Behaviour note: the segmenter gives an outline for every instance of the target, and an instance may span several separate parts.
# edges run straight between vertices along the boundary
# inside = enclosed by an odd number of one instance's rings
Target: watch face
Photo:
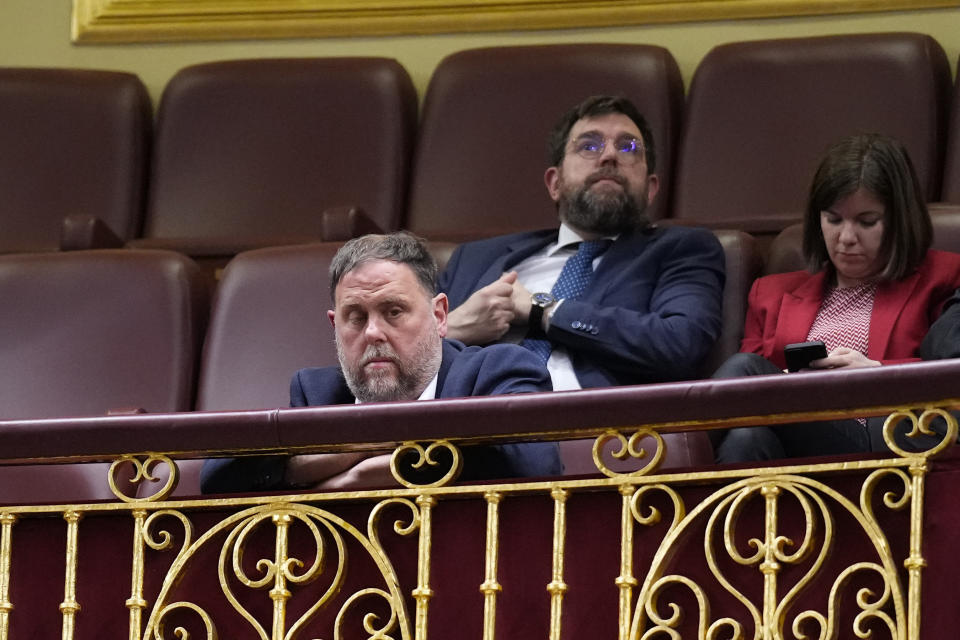
[[[532,300],[533,304],[541,307],[545,307],[553,304],[555,300],[552,294],[545,292],[540,292],[532,294]]]

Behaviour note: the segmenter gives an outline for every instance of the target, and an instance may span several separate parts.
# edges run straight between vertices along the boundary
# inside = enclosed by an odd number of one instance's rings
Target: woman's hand
[[[830,352],[826,358],[811,361],[810,368],[815,369],[830,369],[853,368],[876,367],[881,366],[881,362],[870,359],[863,354],[855,350],[844,347],[840,347]]]

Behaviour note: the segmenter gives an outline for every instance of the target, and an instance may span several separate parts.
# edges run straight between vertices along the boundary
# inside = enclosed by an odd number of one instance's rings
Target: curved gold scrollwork
[[[176,464],[171,458],[158,454],[147,454],[143,459],[130,455],[123,456],[111,464],[108,475],[108,480],[111,490],[121,501],[134,503],[161,501],[171,494],[177,485],[179,472]],[[129,479],[128,484],[135,488],[141,484],[147,482],[155,483],[160,480],[152,474],[154,468],[159,462],[165,464],[169,470],[166,482],[155,492],[145,497],[131,496],[121,490],[118,485],[118,474],[127,462],[132,465],[134,472],[133,477]]]
[[[192,603],[186,602],[176,602],[163,607],[158,613],[153,635],[155,640],[164,640],[166,636],[164,625],[164,618],[171,612],[178,609],[185,609],[193,611],[199,616],[204,625],[207,640],[217,640],[218,637],[215,626],[211,618],[203,609]],[[173,635],[180,640],[190,640],[191,634],[183,626],[178,626],[173,630]]]
[[[363,617],[363,630],[369,634],[369,640],[394,640],[394,637],[387,633],[397,626],[397,610],[391,606],[389,618],[378,627],[376,623],[380,619],[376,614],[368,613]],[[342,606],[336,618],[334,626],[334,639],[339,640],[343,639],[343,620],[344,616],[354,603],[362,598],[372,596],[379,596],[389,605],[391,603],[389,594],[380,589],[368,588],[357,592],[350,596]]]
[[[399,637],[405,640],[411,639],[409,617],[396,573],[375,532],[386,505],[397,504],[410,510],[413,516],[409,522],[396,521],[392,527],[398,534],[407,535],[420,525],[419,509],[406,499],[388,499],[376,505],[369,516],[367,537],[349,522],[317,507],[293,503],[262,505],[232,515],[209,529],[195,542],[184,547],[170,568],[146,627],[145,637],[161,633],[163,617],[173,608],[188,607],[200,613],[199,607],[190,603],[164,604],[177,583],[184,579],[191,561],[202,547],[226,533],[226,537],[219,549],[219,580],[224,597],[261,639],[297,637],[317,612],[330,603],[343,586],[346,574],[348,538],[356,542],[368,553],[380,572],[383,584],[364,588],[348,598],[338,613],[337,620],[341,620],[347,608],[366,596],[376,596],[386,601],[390,610],[385,624],[378,624],[377,614],[367,613],[362,620],[371,639],[389,640],[391,630],[399,628]],[[309,607],[291,625],[287,624],[287,601],[295,597],[293,587],[305,585],[326,572],[331,571],[329,583],[324,582],[318,596],[309,591]],[[264,590],[274,609],[269,628],[243,606],[234,591],[238,584],[247,589]],[[244,562],[244,550],[256,534],[258,541],[255,548],[263,548],[264,536],[273,538],[273,555],[250,562]],[[307,555],[294,556],[288,546],[290,533],[294,526],[306,532],[307,537],[298,534],[296,553]],[[153,549],[170,545],[170,536],[162,534],[147,541]],[[176,516],[176,512],[157,512],[156,517],[162,513]]]
[[[647,428],[640,428],[627,438],[621,432],[610,430],[600,435],[594,442],[592,453],[594,462],[598,470],[605,475],[612,478],[623,477],[632,477],[651,474],[657,470],[665,454],[665,446],[662,436],[654,430]],[[616,451],[611,452],[612,456],[620,461],[629,458],[641,460],[648,456],[647,449],[640,447],[641,441],[647,437],[653,438],[656,446],[651,459],[647,464],[636,470],[624,473],[612,470],[605,464],[602,458],[604,447],[610,440],[616,440],[620,446]]]
[[[461,454],[458,448],[447,440],[439,440],[430,443],[425,450],[419,443],[408,441],[403,443],[394,451],[390,461],[391,473],[398,483],[408,488],[416,488],[439,487],[444,486],[455,480],[461,472],[463,463]],[[441,478],[433,482],[427,483],[418,483],[405,477],[401,470],[400,460],[412,452],[417,455],[417,459],[409,465],[413,469],[421,469],[425,466],[438,467],[440,463],[433,455],[440,449],[446,449],[452,456],[451,465]]]
[[[649,526],[658,523],[661,519],[660,510],[650,505],[645,515],[641,510],[643,499],[646,495],[655,491],[666,494],[672,500],[674,516],[670,531],[677,527],[686,514],[684,503],[675,489],[663,484],[654,484],[641,487],[634,492],[631,498],[630,506],[634,519],[640,524]]]
[[[660,602],[667,587],[680,585],[694,595],[699,611],[694,613],[699,637],[739,639],[763,632],[784,638],[784,628],[793,628],[793,638],[813,638],[856,637],[867,638],[878,623],[891,631],[891,637],[906,637],[906,611],[904,591],[890,546],[874,514],[874,495],[882,479],[892,477],[904,490],[889,490],[882,496],[882,504],[893,511],[902,509],[911,503],[910,479],[902,470],[877,470],[862,485],[859,505],[826,484],[803,476],[775,476],[747,478],[716,491],[685,516],[680,513],[663,540],[638,595],[630,635],[634,640],[657,637],[680,638],[684,613],[677,601]],[[664,573],[681,536],[698,530],[697,522],[707,519],[703,540],[704,559],[715,581],[740,604],[755,632],[747,631],[733,618],[710,619],[709,587],[696,583],[684,575]],[[826,562],[836,541],[835,511],[854,517],[876,557],[842,567]],[[879,593],[863,585],[856,592],[857,613],[851,629],[838,629],[838,604],[856,588],[855,577],[869,573],[877,575],[883,586]],[[825,610],[793,611],[802,592],[816,580],[831,579],[825,572],[836,572]],[[749,597],[724,574],[729,562],[758,569],[753,589],[762,588],[764,598]],[[655,522],[660,515],[652,509],[642,514],[639,505],[642,494],[639,490],[630,505],[635,518],[643,524]],[[738,530],[745,526],[756,525],[755,510],[758,500],[764,515],[756,532]],[[792,537],[784,534],[780,518],[791,520]]]
[[[944,409],[929,406],[924,408],[919,417],[913,411],[903,410],[897,411],[889,415],[886,419],[883,426],[883,433],[884,441],[891,450],[902,457],[932,457],[957,441],[958,431],[958,423],[956,418]],[[934,439],[934,443],[923,451],[907,451],[900,447],[895,438],[894,433],[898,425],[905,420],[910,423],[911,429],[905,434],[907,438],[913,439],[923,436]],[[937,431],[930,426],[937,418],[943,418],[946,428],[945,432]]]
[[[184,514],[178,511],[170,510],[163,510],[152,513],[144,522],[142,536],[145,543],[153,550],[162,551],[170,548],[174,537],[168,529],[159,529],[156,533],[160,535],[158,539],[152,531],[153,526],[160,518],[171,517],[179,520],[183,528],[183,539],[175,561],[182,557],[191,543],[193,532],[193,525]]]

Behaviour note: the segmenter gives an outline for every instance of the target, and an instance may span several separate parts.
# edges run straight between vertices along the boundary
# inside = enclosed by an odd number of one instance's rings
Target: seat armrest
[[[82,214],[73,214],[65,217],[62,221],[61,227],[60,248],[63,251],[95,249],[121,248],[125,243],[117,236],[103,220],[94,216]]]

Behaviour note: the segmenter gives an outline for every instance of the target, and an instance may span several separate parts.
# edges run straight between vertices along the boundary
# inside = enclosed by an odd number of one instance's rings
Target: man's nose
[[[616,145],[611,142],[607,142],[604,146],[598,161],[602,164],[616,164],[618,160],[618,154],[616,149]]]
[[[382,320],[378,317],[372,315],[368,317],[364,333],[366,340],[370,343],[377,343],[386,341],[386,336],[383,330]]]

